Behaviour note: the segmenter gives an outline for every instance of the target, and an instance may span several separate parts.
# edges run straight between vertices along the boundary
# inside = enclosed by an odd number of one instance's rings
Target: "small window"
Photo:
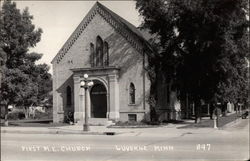
[[[67,104],[66,102],[67,106],[71,106],[72,102],[71,98],[72,100],[71,95],[71,87],[69,86],[68,85],[66,93],[67,95]]]
[[[128,114],[128,121],[131,122],[136,122],[137,120],[137,115],[135,114]]]
[[[129,90],[129,104],[135,104],[135,87],[133,83],[130,83]]]

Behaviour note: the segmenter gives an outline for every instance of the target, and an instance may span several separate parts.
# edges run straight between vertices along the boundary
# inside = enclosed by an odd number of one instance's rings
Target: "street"
[[[212,160],[218,159],[235,160],[245,160],[249,159],[249,119],[241,120],[236,126],[234,126],[221,130],[216,130],[206,133],[192,133],[192,129],[178,136],[169,137],[161,136],[163,137],[143,136],[132,136],[116,135],[112,136],[100,135],[70,135],[40,134],[19,134],[1,133],[1,161],[11,160],[9,161],[18,160],[77,160],[145,160],[191,160],[195,159]]]

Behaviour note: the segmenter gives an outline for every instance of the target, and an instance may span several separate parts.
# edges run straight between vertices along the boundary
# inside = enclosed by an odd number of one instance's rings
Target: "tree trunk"
[[[210,103],[209,114],[211,121],[213,119],[213,115],[214,105],[213,103]]]
[[[6,103],[5,107],[5,111],[4,122],[4,126],[8,126],[8,105]]]
[[[33,120],[35,117],[36,113],[36,109],[33,109]]]
[[[200,99],[196,99],[195,102],[195,123],[200,123],[201,121],[201,106]]]
[[[24,108],[25,118],[28,119],[29,117],[29,108],[25,107]]]

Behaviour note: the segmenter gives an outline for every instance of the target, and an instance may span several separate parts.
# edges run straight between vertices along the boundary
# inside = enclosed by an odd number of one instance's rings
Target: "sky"
[[[43,55],[42,59],[37,62],[40,63],[47,63],[50,67],[50,74],[52,71],[52,67],[51,62],[54,57],[69,37],[80,23],[85,16],[91,8],[94,5],[96,1],[49,1],[22,1],[18,0],[20,1],[15,1],[18,9],[22,10],[28,6],[30,14],[34,17],[33,21],[32,21],[36,28],[40,27],[43,31],[41,38],[41,41],[37,44],[35,48],[31,48],[30,52],[42,53]],[[134,25],[139,26],[142,20],[138,12],[135,8],[135,1],[105,1],[99,0],[100,4],[101,3],[125,19]]]

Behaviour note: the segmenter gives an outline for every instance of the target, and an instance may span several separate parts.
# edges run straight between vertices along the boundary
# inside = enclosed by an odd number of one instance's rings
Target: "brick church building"
[[[93,86],[89,88],[87,95],[89,103],[89,114],[90,119],[102,118],[106,120],[125,121],[133,120],[134,121],[140,121],[144,119],[148,119],[149,110],[149,105],[147,101],[150,91],[150,83],[148,75],[146,71],[147,63],[147,57],[153,52],[147,41],[139,30],[134,26],[101,4],[97,1],[69,38],[52,61],[53,67],[53,118],[54,122],[63,122],[66,116],[70,112],[74,113],[74,122],[83,121],[85,108],[84,104],[85,98],[84,93],[80,87],[80,82],[83,78],[83,74],[89,74],[89,79],[95,82]],[[161,112],[163,117],[170,117],[163,113]]]

